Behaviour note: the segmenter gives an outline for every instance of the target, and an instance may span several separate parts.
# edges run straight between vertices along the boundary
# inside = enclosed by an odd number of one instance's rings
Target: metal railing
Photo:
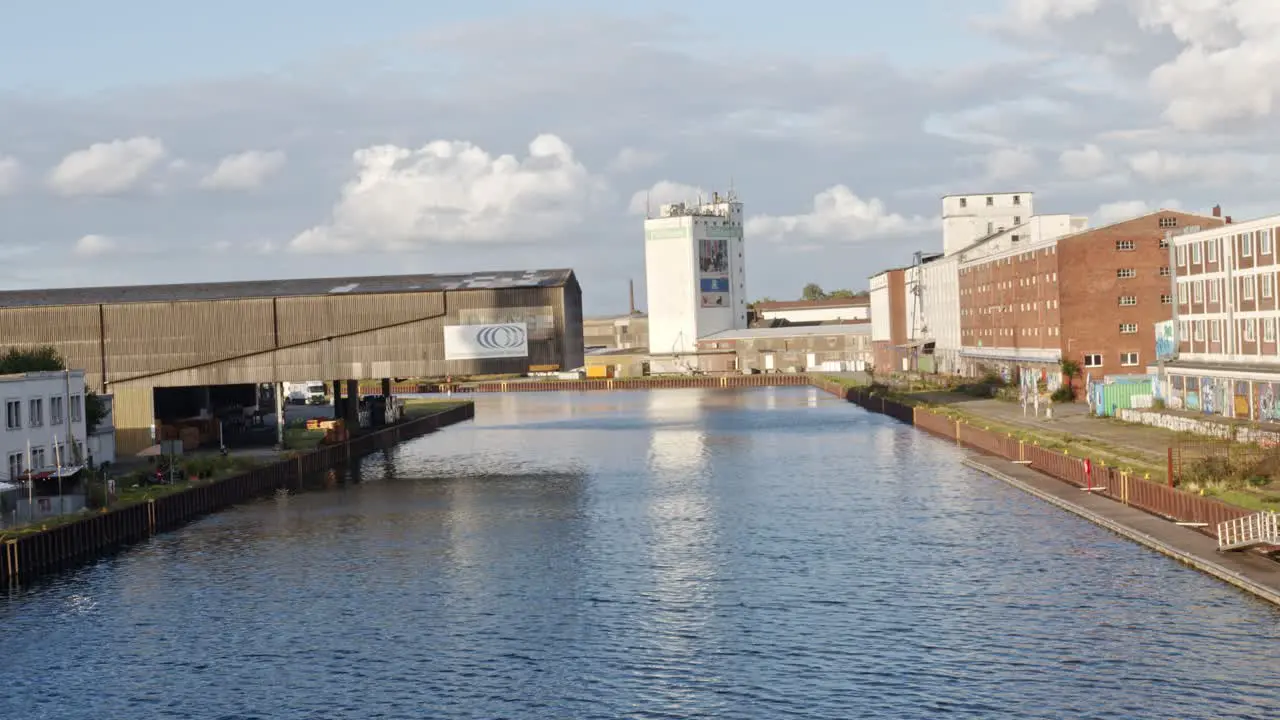
[[[1220,523],[1217,527],[1219,550],[1224,551],[1238,550],[1261,545],[1280,546],[1280,512],[1261,512]]]

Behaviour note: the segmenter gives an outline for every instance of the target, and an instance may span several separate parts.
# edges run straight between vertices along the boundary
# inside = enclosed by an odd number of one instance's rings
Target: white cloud
[[[248,190],[260,187],[268,177],[276,173],[285,165],[286,157],[282,151],[266,151],[252,150],[223,158],[215,169],[201,180],[201,186],[207,189],[222,190]]]
[[[98,257],[117,250],[120,245],[113,239],[99,234],[89,234],[80,238],[75,245],[73,252],[79,256],[89,258]]]
[[[1104,225],[1134,218],[1162,209],[1175,210],[1181,209],[1181,203],[1176,200],[1170,199],[1156,205],[1152,205],[1145,201],[1137,200],[1122,201],[1107,203],[1098,207],[1093,214],[1094,225]]]
[[[22,171],[22,167],[20,163],[16,158],[0,155],[0,197],[14,193],[18,187],[21,179]]]
[[[628,147],[624,147],[617,154],[611,162],[609,168],[611,172],[620,173],[628,173],[651,168],[658,164],[663,158],[662,153]]]
[[[551,237],[582,221],[600,186],[574,155],[572,148],[556,135],[542,134],[529,143],[528,156],[520,160],[512,155],[495,156],[468,142],[438,140],[415,150],[389,145],[365,148],[353,154],[358,174],[345,185],[329,222],[305,231],[291,241],[292,250],[306,252],[345,252],[357,250],[409,251],[430,243],[528,241]]]
[[[1226,153],[1193,155],[1155,150],[1150,150],[1127,157],[1127,162],[1132,171],[1145,180],[1154,183],[1164,183],[1182,181],[1193,181],[1203,184],[1223,184],[1258,176],[1273,158],[1263,155],[1245,155]]]
[[[786,216],[757,215],[748,219],[745,230],[750,237],[775,241],[820,240],[839,242],[857,242],[882,237],[912,235],[938,227],[939,220],[916,216],[908,217],[888,211],[883,201],[876,198],[865,200],[857,196],[846,185],[836,185],[817,194],[814,198],[811,212]]]
[[[690,203],[695,203],[701,198],[706,199],[711,195],[699,187],[663,180],[646,189],[633,194],[628,205],[628,212],[634,215],[645,215],[657,212],[660,206],[664,204],[681,202]]]
[[[1038,167],[1038,161],[1034,153],[1025,148],[1004,148],[994,151],[987,156],[985,161],[987,178],[994,181],[1016,179],[1027,175]]]
[[[137,186],[152,168],[167,155],[163,142],[151,137],[136,137],[131,139],[96,143],[87,148],[70,153],[50,173],[48,183],[51,189],[64,196],[111,195],[123,193]]]
[[[1107,172],[1111,164],[1110,159],[1096,144],[1089,143],[1079,148],[1066,149],[1059,155],[1059,162],[1063,172],[1071,178],[1080,179],[1089,179],[1097,177]]]

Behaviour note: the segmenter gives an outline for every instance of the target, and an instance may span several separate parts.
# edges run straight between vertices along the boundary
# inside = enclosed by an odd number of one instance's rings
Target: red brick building
[[[1154,324],[1172,317],[1170,257],[1166,235],[1185,226],[1216,227],[1224,222],[1216,208],[1214,218],[1165,209],[1121,222],[1007,250],[961,263],[959,278],[962,356],[974,366],[998,372],[1012,382],[1024,371],[1039,371],[1052,387],[1057,384],[1060,361],[1067,358],[1079,363],[1082,373],[1097,378],[1110,374],[1144,374],[1155,348]]]

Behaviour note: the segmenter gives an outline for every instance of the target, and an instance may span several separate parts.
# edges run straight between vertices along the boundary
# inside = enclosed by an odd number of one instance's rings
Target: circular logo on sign
[[[482,328],[476,335],[476,341],[479,346],[492,350],[503,350],[520,348],[525,342],[525,330],[517,325],[499,325]]]

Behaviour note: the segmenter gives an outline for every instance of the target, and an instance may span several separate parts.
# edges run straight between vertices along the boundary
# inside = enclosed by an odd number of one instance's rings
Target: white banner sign
[[[522,358],[528,356],[528,335],[526,323],[521,322],[500,324],[444,326],[445,360],[466,360],[504,358]]]

